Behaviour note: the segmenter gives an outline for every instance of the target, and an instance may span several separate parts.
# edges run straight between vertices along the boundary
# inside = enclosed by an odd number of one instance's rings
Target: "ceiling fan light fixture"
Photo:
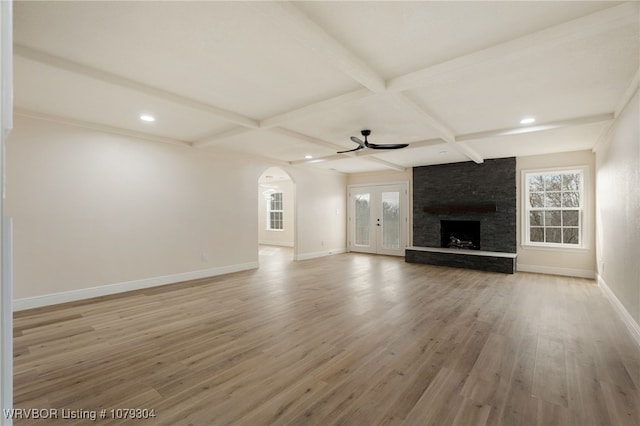
[[[358,144],[358,147],[350,150],[341,151],[337,152],[339,154],[352,152],[367,148],[372,149],[386,150],[406,148],[410,144],[379,144],[369,143],[367,137],[371,134],[371,130],[365,129],[360,132],[364,137],[364,141],[354,136],[349,137],[352,141]]]

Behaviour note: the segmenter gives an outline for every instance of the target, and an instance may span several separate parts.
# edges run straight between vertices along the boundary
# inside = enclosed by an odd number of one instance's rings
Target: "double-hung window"
[[[267,200],[267,230],[284,230],[283,209],[283,192],[272,192]]]
[[[524,171],[523,176],[524,199],[523,240],[525,245],[538,246],[579,248],[583,246],[583,224],[584,192],[584,172],[582,168],[573,170],[547,171]]]

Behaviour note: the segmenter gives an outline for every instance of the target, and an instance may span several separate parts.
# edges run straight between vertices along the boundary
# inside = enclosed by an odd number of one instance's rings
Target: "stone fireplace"
[[[481,164],[470,162],[418,167],[413,169],[413,246],[407,249],[405,259],[409,262],[423,263],[513,273],[515,269],[516,233],[516,158],[487,160]]]

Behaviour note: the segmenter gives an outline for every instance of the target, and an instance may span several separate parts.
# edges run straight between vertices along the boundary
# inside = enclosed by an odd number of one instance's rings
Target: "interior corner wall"
[[[517,271],[524,271],[591,278],[595,278],[596,267],[595,262],[596,245],[595,236],[595,156],[590,150],[580,151],[521,157],[516,158],[516,187],[518,203],[517,228]],[[586,202],[583,219],[585,244],[585,249],[562,249],[527,247],[522,245],[523,232],[522,227],[523,196],[522,185],[522,172],[526,170],[538,170],[558,168],[583,167],[587,166],[585,189]]]
[[[294,206],[295,196],[294,185],[291,180],[285,180],[268,184],[277,187],[275,189],[281,191],[283,195],[283,230],[267,230],[267,202],[264,196],[263,191],[267,189],[266,187],[260,187],[258,195],[258,239],[260,244],[293,247],[294,239]]]
[[[640,96],[637,92],[616,119],[605,142],[596,152],[597,206],[596,210],[597,232],[597,267],[598,275],[615,296],[638,326],[640,322],[640,122]]]
[[[7,142],[7,189],[6,210],[14,219],[14,299],[26,299],[108,286],[174,278],[208,276],[221,272],[257,267],[257,211],[255,195],[258,177],[262,167],[235,154],[211,153],[190,148],[130,138],[20,116]]]

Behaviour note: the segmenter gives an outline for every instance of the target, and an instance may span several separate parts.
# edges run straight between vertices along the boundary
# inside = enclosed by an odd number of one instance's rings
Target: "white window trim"
[[[588,236],[587,228],[590,222],[589,209],[590,204],[589,193],[590,178],[589,173],[589,167],[585,165],[577,166],[558,167],[538,169],[527,169],[521,171],[521,243],[521,247],[528,249],[563,252],[572,251],[584,251],[590,249],[590,243]],[[582,178],[580,184],[581,202],[579,218],[580,224],[579,245],[573,245],[558,243],[530,242],[529,223],[530,218],[528,205],[529,195],[528,181],[527,177],[530,175],[541,174],[566,173],[569,172],[578,172],[582,174]]]
[[[266,230],[272,232],[284,232],[284,195],[282,190],[275,190],[269,194],[269,198],[266,201]],[[270,213],[279,211],[282,215],[282,229],[275,229],[271,227],[271,220]],[[271,210],[271,195],[275,194],[277,193],[281,194],[282,204],[282,210]]]

